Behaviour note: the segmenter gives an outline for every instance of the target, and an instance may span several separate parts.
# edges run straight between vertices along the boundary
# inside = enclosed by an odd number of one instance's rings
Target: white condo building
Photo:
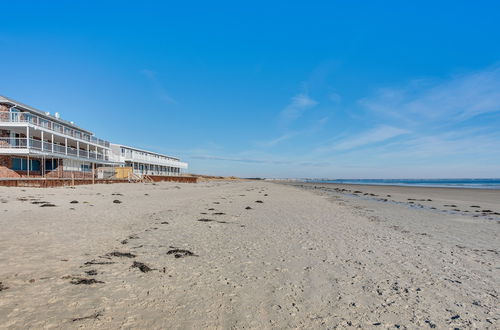
[[[182,162],[177,158],[124,145],[111,143],[110,145],[111,149],[111,160],[121,164],[125,167],[133,167],[133,173],[139,175],[155,175],[178,176],[182,173],[182,171],[188,168],[188,163]]]
[[[187,169],[187,163],[182,162],[177,158],[118,144],[114,144],[94,136],[92,132],[79,127],[72,122],[61,119],[59,113],[51,114],[34,108],[9,98],[0,96],[0,178],[22,178],[26,177],[35,178],[87,178],[95,174],[94,169],[105,167],[120,167],[129,166],[133,168],[134,174],[143,175],[179,176],[183,170]]]

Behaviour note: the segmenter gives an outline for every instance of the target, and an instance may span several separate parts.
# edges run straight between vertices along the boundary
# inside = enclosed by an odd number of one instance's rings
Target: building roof
[[[85,130],[71,122],[61,119],[51,115],[47,115],[46,113],[42,111],[22,103],[7,97],[0,95],[0,104],[3,103],[11,104],[11,105],[16,107],[17,108],[22,108],[34,113],[39,116],[49,120],[54,121],[73,128],[82,131],[91,135],[93,135],[92,131]]]
[[[125,145],[113,143],[109,144],[112,146],[122,147],[136,151],[142,152],[146,153],[160,156],[165,157],[179,161],[181,160],[179,158],[166,155],[150,151],[133,147]]]

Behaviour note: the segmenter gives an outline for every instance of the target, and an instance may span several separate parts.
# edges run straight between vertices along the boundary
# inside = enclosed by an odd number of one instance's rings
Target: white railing
[[[150,170],[142,169],[144,170],[138,169],[134,169],[134,173],[140,175],[150,175],[169,176],[180,176],[181,174],[181,172],[165,171],[160,171],[149,169]]]
[[[109,142],[95,137],[87,133],[82,132],[68,127],[61,124],[38,116],[31,113],[25,112],[0,112],[0,122],[24,122],[32,124],[55,132],[86,141],[90,142],[109,148],[110,143]]]
[[[72,156],[82,158],[88,159],[105,160],[109,160],[108,156],[102,153],[97,152],[90,152],[86,150],[82,149],[79,150],[75,148],[71,147],[57,144],[53,144],[50,142],[42,141],[34,139],[20,138],[0,137],[0,149],[23,149],[32,149],[45,152]]]
[[[176,160],[169,158],[159,158],[143,156],[133,155],[134,156],[126,155],[126,157],[124,157],[124,161],[152,164],[156,165],[165,166],[170,166],[174,167],[187,168],[187,163]]]

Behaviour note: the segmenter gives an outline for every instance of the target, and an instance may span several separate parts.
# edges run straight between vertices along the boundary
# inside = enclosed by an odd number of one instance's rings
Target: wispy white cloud
[[[457,75],[445,81],[423,80],[414,81],[404,88],[387,88],[379,89],[375,96],[359,100],[360,105],[372,111],[401,118],[410,118],[418,120],[435,120],[443,119],[451,121],[462,121],[482,114],[500,111],[500,66],[495,66],[484,70],[467,74]]]
[[[333,103],[338,104],[341,102],[342,98],[340,94],[336,92],[330,92],[328,95],[328,97]]]
[[[317,151],[321,152],[336,151],[342,151],[354,149],[386,141],[393,138],[397,137],[401,135],[411,133],[409,130],[386,125],[382,125],[369,130],[363,132],[359,134],[344,138],[340,140],[330,144],[330,145],[318,148]]]
[[[264,147],[271,147],[288,140],[298,135],[300,133],[298,132],[290,132],[282,135],[273,139],[265,141],[261,141],[257,142],[257,145]]]
[[[316,167],[332,165],[328,162],[322,161],[298,160],[283,159],[265,158],[258,158],[232,157],[212,155],[198,155],[190,157],[193,159],[205,160],[220,161],[225,161],[246,163],[255,164],[262,164],[285,165],[290,165],[310,167]]]
[[[282,111],[280,115],[282,119],[286,122],[292,121],[302,116],[305,111],[314,107],[319,103],[310,97],[305,93],[301,93],[292,97],[290,104]]]
[[[297,137],[303,135],[312,134],[322,129],[329,119],[328,117],[324,117],[317,120],[313,121],[311,125],[301,130],[287,132],[275,138],[269,140],[256,142],[256,145],[260,147],[273,147],[281,143]]]
[[[144,69],[139,72],[144,76],[145,76],[152,85],[154,91],[161,100],[167,103],[174,104],[178,103],[177,102],[167,91],[166,89],[160,81],[157,76],[156,72],[148,69]]]

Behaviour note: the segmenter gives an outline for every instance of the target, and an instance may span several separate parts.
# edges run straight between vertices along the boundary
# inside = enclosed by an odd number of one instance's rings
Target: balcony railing
[[[0,149],[4,148],[9,149],[27,149],[27,148],[45,152],[59,154],[64,155],[68,155],[80,158],[94,160],[109,160],[109,156],[105,154],[97,152],[98,153],[82,149],[79,150],[75,148],[44,141],[34,139],[20,138],[0,137]]]
[[[0,122],[24,122],[28,123],[62,134],[78,139],[79,139],[97,144],[107,148],[109,148],[110,143],[109,142],[95,137],[87,133],[82,132],[68,127],[50,120],[40,117],[31,113],[25,112],[0,112]]]
[[[169,158],[161,157],[162,158],[157,157],[147,156],[135,154],[126,153],[124,159],[125,161],[151,164],[163,166],[170,166],[183,168],[187,168],[187,163],[177,160]]]

